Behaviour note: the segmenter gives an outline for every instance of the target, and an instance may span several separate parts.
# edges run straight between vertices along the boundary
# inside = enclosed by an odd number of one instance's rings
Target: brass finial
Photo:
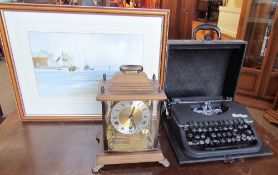
[[[152,79],[154,82],[156,80],[156,76],[157,75],[153,74]]]
[[[103,81],[106,81],[106,74],[104,72],[103,77]]]

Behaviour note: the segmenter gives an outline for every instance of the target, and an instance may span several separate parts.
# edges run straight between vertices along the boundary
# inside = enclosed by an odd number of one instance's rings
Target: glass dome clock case
[[[152,80],[148,79],[147,75],[143,71],[143,67],[136,65],[125,65],[120,67],[120,71],[115,74],[111,80],[107,80],[104,74],[103,79],[100,83],[98,94],[96,98],[97,100],[102,102],[103,132],[100,141],[100,151],[97,162],[95,166],[97,170],[106,164],[136,163],[141,162],[161,162],[165,167],[169,166],[169,162],[165,159],[159,146],[158,132],[160,117],[160,102],[167,98],[164,92],[162,91],[158,81],[154,75]],[[116,163],[115,156],[119,156]]]

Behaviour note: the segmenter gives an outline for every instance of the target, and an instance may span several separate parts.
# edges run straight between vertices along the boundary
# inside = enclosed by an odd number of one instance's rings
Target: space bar
[[[217,147],[205,147],[204,149],[207,151],[211,151],[222,150],[233,149],[237,149],[250,146],[252,145],[248,144],[242,144],[240,145],[229,145]]]

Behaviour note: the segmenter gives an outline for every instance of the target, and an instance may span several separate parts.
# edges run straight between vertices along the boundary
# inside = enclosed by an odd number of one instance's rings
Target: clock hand
[[[135,126],[136,128],[135,122],[134,124],[133,114],[135,110],[135,107],[133,107],[133,108],[129,117],[128,117],[130,120],[134,128]]]
[[[135,107],[133,107],[130,117],[132,117],[135,110]]]
[[[133,117],[131,117],[130,120],[134,128],[136,128],[136,127]]]

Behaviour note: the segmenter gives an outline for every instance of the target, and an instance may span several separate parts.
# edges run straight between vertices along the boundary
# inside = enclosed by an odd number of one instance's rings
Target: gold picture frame
[[[136,64],[141,63],[144,67],[144,71],[149,75],[157,73],[161,86],[164,78],[164,71],[169,18],[169,10],[104,8],[65,6],[43,5],[25,4],[0,4],[0,11],[1,15],[0,22],[1,36],[4,52],[8,66],[20,118],[23,121],[101,121],[101,104],[95,101],[94,90],[91,91],[90,87],[97,88],[97,79],[101,79],[101,68],[105,67],[104,71],[110,70],[110,67],[114,68],[121,64]],[[96,52],[100,52],[99,57],[96,56]],[[88,64],[94,64],[92,69]],[[132,56],[131,52],[136,52]]]

